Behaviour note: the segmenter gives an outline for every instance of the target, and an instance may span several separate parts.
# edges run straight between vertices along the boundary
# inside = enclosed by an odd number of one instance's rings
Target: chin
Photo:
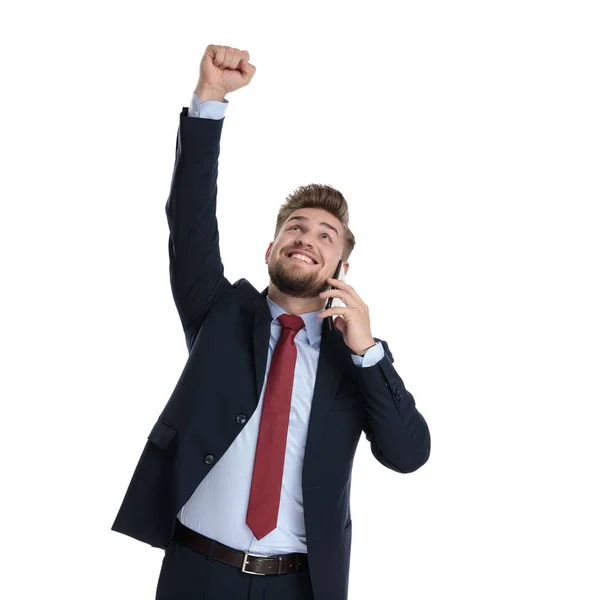
[[[292,265],[285,265],[285,261],[281,261],[273,266],[269,265],[268,269],[271,282],[284,294],[292,297],[301,298],[316,298],[327,287],[323,284],[319,284],[318,279],[314,274],[312,275],[301,272],[302,266],[296,268]]]

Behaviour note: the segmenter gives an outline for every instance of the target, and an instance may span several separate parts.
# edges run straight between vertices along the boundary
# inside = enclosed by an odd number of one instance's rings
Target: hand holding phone
[[[343,265],[343,261],[339,260],[337,265],[335,273],[333,277],[334,279],[345,280],[344,275]],[[331,308],[335,301],[335,306],[341,306],[342,302],[338,298],[328,297],[326,303],[324,311]],[[330,316],[326,318],[329,328],[332,332],[334,328],[333,317]],[[327,289],[338,289],[331,285],[328,285]]]

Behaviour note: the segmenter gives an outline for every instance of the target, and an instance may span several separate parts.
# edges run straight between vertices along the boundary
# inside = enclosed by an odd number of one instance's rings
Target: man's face
[[[343,227],[339,220],[325,210],[313,208],[295,210],[282,227],[276,240],[270,243],[266,256],[269,276],[274,285],[283,293],[297,298],[315,298],[328,287],[327,278],[334,277],[338,261],[342,258],[344,239]],[[309,263],[290,257],[295,252],[309,256],[313,260]]]

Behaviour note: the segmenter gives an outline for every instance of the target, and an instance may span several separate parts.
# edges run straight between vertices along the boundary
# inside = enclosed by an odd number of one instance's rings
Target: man
[[[332,277],[342,259],[345,274],[355,241],[349,228],[346,200],[330,186],[309,185],[292,194],[279,211],[274,241],[269,244],[265,257],[271,284],[260,293],[244,278],[232,284],[223,275],[216,215],[218,154],[228,94],[250,83],[255,73],[248,52],[225,46],[208,45],[201,63],[199,80],[189,109],[183,108],[179,125],[174,173],[166,209],[170,232],[169,245],[171,285],[190,355],[173,394],[152,429],[112,529],[165,550],[156,596],[158,600],[186,599],[347,600],[352,523],[349,504],[352,465],[359,437],[364,430],[376,460],[399,473],[414,472],[428,460],[430,448],[429,429],[394,367],[388,345],[371,334],[368,308],[351,285]],[[338,298],[347,306],[323,310],[328,298]],[[331,331],[326,318],[339,314]]]

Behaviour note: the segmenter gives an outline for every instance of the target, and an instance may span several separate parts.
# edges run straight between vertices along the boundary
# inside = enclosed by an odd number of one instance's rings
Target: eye
[[[289,228],[290,230],[296,228],[302,229],[301,226],[297,225],[294,225]],[[325,233],[321,234],[327,236],[327,237],[331,242],[331,238],[329,234]]]

